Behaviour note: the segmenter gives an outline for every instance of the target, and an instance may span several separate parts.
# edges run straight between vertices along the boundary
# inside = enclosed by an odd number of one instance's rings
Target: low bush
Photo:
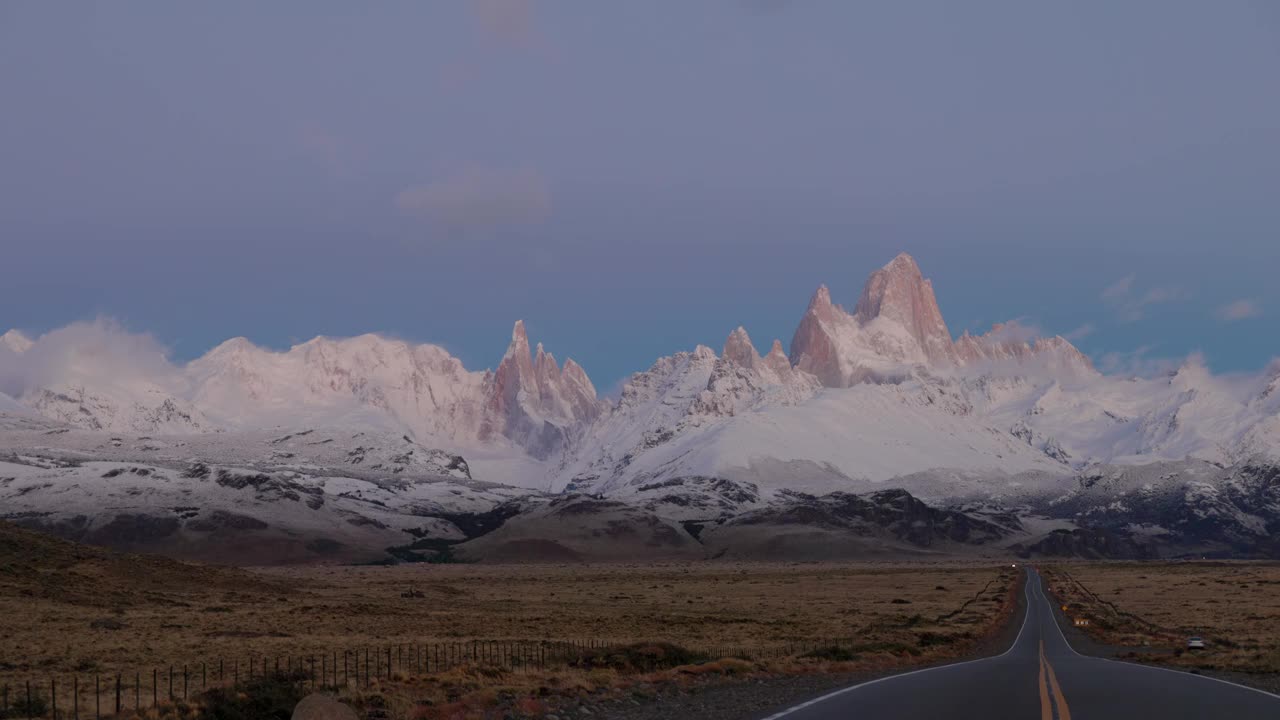
[[[269,720],[274,718],[289,720],[297,703],[308,694],[297,677],[283,673],[264,678],[258,678],[237,688],[215,688],[203,694],[200,699],[204,709],[202,717],[212,720]]]
[[[800,656],[800,658],[821,660],[833,662],[848,662],[856,660],[860,658],[859,654],[848,648],[833,645],[819,647]]]
[[[37,718],[44,717],[49,711],[49,704],[43,696],[33,693],[29,701],[24,690],[17,692],[10,691],[8,702],[9,706],[7,710],[0,709],[0,719],[19,718]]]
[[[695,652],[671,643],[655,642],[594,649],[588,651],[571,662],[571,666],[586,669],[606,668],[621,672],[646,672],[702,663],[710,659],[704,654]]]

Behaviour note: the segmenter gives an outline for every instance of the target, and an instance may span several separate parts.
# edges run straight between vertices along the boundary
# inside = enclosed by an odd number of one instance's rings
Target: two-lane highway
[[[900,674],[846,688],[769,716],[766,720],[865,720],[938,718],[1075,720],[1128,720],[1145,716],[1165,720],[1229,717],[1233,720],[1280,720],[1280,696],[1198,675],[1081,655],[1072,648],[1061,630],[1039,574],[1028,568],[1025,618],[1014,644],[1002,655]]]

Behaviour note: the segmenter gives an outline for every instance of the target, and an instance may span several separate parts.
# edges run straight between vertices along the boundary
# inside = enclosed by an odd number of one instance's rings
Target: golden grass
[[[1251,562],[1173,562],[1165,563],[1083,563],[1046,567],[1045,574],[1055,595],[1072,607],[1071,614],[1090,617],[1089,633],[1102,642],[1146,652],[1160,652],[1159,661],[1183,666],[1260,673],[1280,673],[1280,564]],[[1189,636],[1202,636],[1210,646],[1204,651],[1183,652]]]
[[[167,585],[132,594],[122,589],[105,605],[75,594],[32,593],[30,577],[10,588],[0,583],[0,684],[59,676],[79,675],[84,683],[100,673],[110,686],[115,673],[143,672],[144,695],[150,694],[150,668],[162,668],[160,696],[167,695],[167,667],[188,668],[192,691],[200,687],[202,661],[209,682],[220,659],[228,675],[236,662],[243,678],[252,656],[257,664],[307,656],[333,652],[477,640],[593,640],[614,643],[666,641],[713,656],[745,654],[752,658],[661,671],[667,681],[755,672],[814,671],[917,663],[965,652],[1010,612],[1015,575],[1008,566],[937,564],[735,564],[701,563],[651,566],[544,566],[423,565],[391,567],[316,567],[258,570],[237,586],[179,574]],[[450,703],[478,705],[523,693],[586,693],[636,682],[634,678],[603,669],[506,670],[471,666],[425,676],[405,671],[369,690],[399,703],[431,698],[435,707]],[[843,664],[789,657],[838,639],[861,647],[854,662]],[[117,576],[104,579],[96,567],[61,566],[58,588],[75,587],[78,572],[102,582],[128,583]],[[426,718],[438,711],[400,707]],[[124,626],[119,629],[94,629],[105,620]]]

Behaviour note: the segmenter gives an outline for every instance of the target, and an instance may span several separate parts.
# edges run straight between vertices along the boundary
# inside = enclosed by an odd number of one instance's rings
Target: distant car
[[[1200,649],[1205,649],[1206,647],[1205,641],[1200,637],[1197,636],[1188,638],[1187,648],[1191,650]]]

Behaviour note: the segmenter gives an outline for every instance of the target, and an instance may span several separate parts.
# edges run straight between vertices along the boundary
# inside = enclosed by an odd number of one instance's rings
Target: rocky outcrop
[[[1044,515],[1071,521],[1093,533],[1076,537],[1049,538],[1051,545],[1036,551],[1048,554],[1056,548],[1067,553],[1086,554],[1071,548],[1069,543],[1122,541],[1121,548],[1139,545],[1163,556],[1280,557],[1280,466],[1268,461],[1253,460],[1223,469],[1201,462],[1155,463],[1145,466],[1097,468],[1078,474],[1075,487],[1064,495],[1047,497],[1035,510]],[[1098,556],[1130,557],[1119,550],[1097,547]]]
[[[1090,360],[1067,340],[1059,336],[1047,338],[1027,338],[1028,333],[1015,323],[996,324],[987,334],[976,336],[965,333],[955,341],[956,356],[959,364],[969,366],[985,363],[1001,363],[1024,364],[1034,361],[1040,363],[1044,369],[1077,375],[1096,373]]]
[[[545,459],[562,450],[574,429],[596,418],[603,408],[596,396],[595,389],[580,366],[570,360],[566,362],[566,368],[561,370],[552,356],[539,344],[535,355],[531,355],[524,323],[518,320],[513,328],[512,341],[502,361],[486,385],[486,414],[480,430],[481,441],[502,435],[523,447],[534,457]]]
[[[1160,557],[1154,544],[1137,541],[1130,533],[1100,528],[1077,528],[1055,530],[1037,541],[1010,546],[1011,551],[1022,558],[1055,557],[1090,559],[1110,559],[1145,560]]]
[[[1092,373],[1092,367],[1087,358],[1062,337],[1032,339],[1015,323],[995,326],[990,333],[975,337],[966,333],[953,342],[937,301],[931,280],[924,278],[915,260],[904,252],[869,277],[852,315],[833,303],[827,286],[821,286],[814,295],[792,339],[790,359],[794,367],[814,375],[826,387],[846,387],[864,382],[897,382],[915,372],[915,368],[940,369],[1000,361],[1026,363],[1036,359],[1049,369]]]
[[[729,521],[728,525],[797,525],[843,531],[862,536],[885,536],[919,547],[929,547],[950,543],[970,545],[981,545],[1000,540],[1020,528],[1003,526],[965,512],[931,507],[904,490],[894,489],[864,494],[855,494],[839,492],[817,497],[797,494],[770,507],[745,513]]]
[[[956,359],[951,337],[938,305],[931,281],[924,278],[914,258],[903,252],[885,266],[875,272],[868,278],[853,316],[864,328],[880,320],[891,321],[902,327],[918,345],[925,358],[932,364],[954,363]]]
[[[281,353],[263,350],[242,339],[230,340],[188,366],[195,385],[198,405],[217,408],[224,417],[238,414],[267,415],[275,407],[291,407],[294,411],[311,407],[338,408],[353,404],[383,411],[422,439],[446,440],[463,445],[509,441],[539,458],[551,457],[562,448],[573,431],[597,417],[604,409],[586,372],[570,358],[561,368],[554,356],[539,345],[532,351],[523,322],[516,322],[506,354],[494,372],[471,372],[456,358],[437,346],[412,344],[372,334],[341,340],[318,338]]]
[[[843,387],[848,382],[836,336],[842,326],[848,329],[851,318],[843,310],[832,303],[829,289],[822,284],[814,294],[791,342],[790,362],[796,368],[812,374],[826,387]]]

